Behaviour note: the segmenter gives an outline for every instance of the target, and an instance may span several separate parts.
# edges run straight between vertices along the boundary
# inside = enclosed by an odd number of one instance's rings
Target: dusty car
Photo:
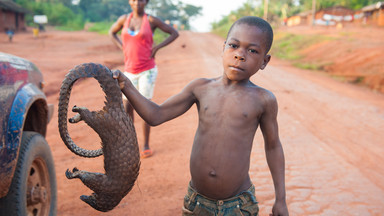
[[[48,122],[50,121],[53,111],[53,105],[48,104],[46,96],[43,91],[44,86],[42,73],[33,63],[25,59],[4,53],[0,52],[0,169],[0,215],[24,215],[56,215],[57,205],[57,200],[56,177],[54,163],[50,148],[45,138]]]

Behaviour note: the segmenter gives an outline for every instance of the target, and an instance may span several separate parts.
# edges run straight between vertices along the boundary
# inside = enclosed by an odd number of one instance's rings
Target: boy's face
[[[232,29],[224,45],[223,55],[223,59],[224,73],[229,79],[235,81],[239,81],[249,79],[253,75],[260,69],[264,69],[269,61],[271,56],[266,54],[266,33],[262,32],[258,27],[245,24],[236,24]]]
[[[147,0],[129,0],[129,3],[133,11],[142,12],[143,12],[145,7],[147,3]]]

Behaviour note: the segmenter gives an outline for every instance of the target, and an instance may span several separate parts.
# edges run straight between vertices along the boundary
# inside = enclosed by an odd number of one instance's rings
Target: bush
[[[86,30],[93,32],[95,32],[106,35],[107,33],[108,35],[108,32],[113,23],[114,22],[96,22],[89,25],[91,26]]]

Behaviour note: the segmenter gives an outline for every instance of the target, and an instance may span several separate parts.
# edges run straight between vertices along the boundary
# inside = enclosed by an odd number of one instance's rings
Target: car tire
[[[53,159],[49,146],[44,137],[38,133],[34,132],[26,131],[23,133],[17,165],[10,189],[6,197],[0,199],[0,215],[15,216],[33,215],[40,216],[52,216],[56,215],[57,207],[56,177]]]

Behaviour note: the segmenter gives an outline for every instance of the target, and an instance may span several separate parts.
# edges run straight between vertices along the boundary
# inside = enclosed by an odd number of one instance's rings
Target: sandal
[[[147,158],[152,156],[153,155],[153,151],[150,149],[148,149],[141,152],[141,158]]]

